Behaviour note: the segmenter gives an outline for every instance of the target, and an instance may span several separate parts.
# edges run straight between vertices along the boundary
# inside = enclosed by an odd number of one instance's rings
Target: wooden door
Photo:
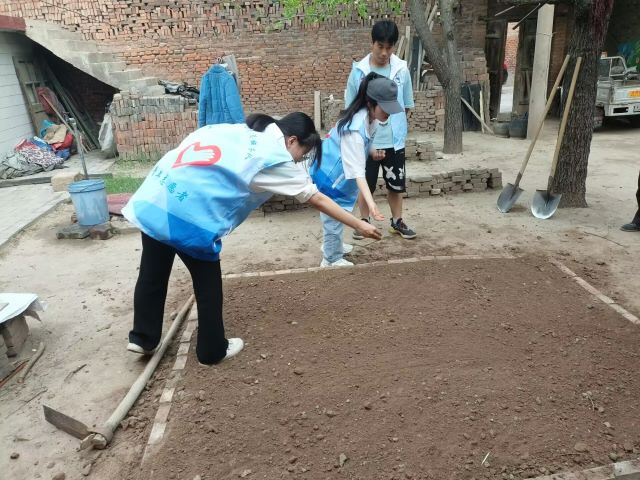
[[[492,19],[487,21],[487,31],[485,39],[485,53],[489,72],[490,88],[490,101],[489,106],[490,114],[490,118],[496,118],[500,110],[500,102],[503,80],[503,66],[505,55],[505,50],[507,26],[507,21]]]
[[[24,95],[28,109],[35,131],[39,132],[43,121],[49,118],[39,100],[36,89],[47,85],[40,69],[36,65],[33,58],[29,58],[13,57],[13,61],[18,80]]]

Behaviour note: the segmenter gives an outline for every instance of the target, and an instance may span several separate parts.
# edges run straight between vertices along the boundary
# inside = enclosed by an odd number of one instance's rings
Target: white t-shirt
[[[283,163],[264,170],[255,175],[250,185],[251,189],[255,192],[269,192],[282,195],[295,197],[299,202],[304,203],[308,201],[318,190],[309,175],[307,170],[302,162],[296,163],[292,160],[291,162]],[[276,124],[272,123],[265,129],[265,133],[269,134],[285,143],[285,139],[283,134]]]
[[[351,131],[347,131],[341,136],[340,145],[342,163],[346,179],[364,178],[365,176],[367,153],[365,150],[365,145],[364,140],[359,132]],[[370,124],[368,114],[365,119],[367,127],[365,130],[366,134],[369,139],[373,136],[379,123],[377,120]]]

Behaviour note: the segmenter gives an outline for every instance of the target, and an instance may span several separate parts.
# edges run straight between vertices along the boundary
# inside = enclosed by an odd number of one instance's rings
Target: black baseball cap
[[[398,95],[398,88],[394,81],[387,78],[376,78],[369,81],[366,92],[367,96],[376,101],[385,113],[390,115],[403,112],[404,111],[397,99]]]

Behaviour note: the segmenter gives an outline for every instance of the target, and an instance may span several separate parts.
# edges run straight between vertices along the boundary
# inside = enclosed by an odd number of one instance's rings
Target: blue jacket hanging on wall
[[[201,80],[200,89],[198,121],[199,128],[206,125],[226,123],[232,124],[239,123],[243,123],[245,119],[237,84],[232,76],[222,65],[216,64],[211,67],[203,76]]]

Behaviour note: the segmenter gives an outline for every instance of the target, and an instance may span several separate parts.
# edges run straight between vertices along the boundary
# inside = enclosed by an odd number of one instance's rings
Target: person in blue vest
[[[398,87],[398,99],[403,111],[392,114],[389,119],[378,126],[373,144],[374,151],[381,152],[380,156],[370,155],[367,160],[366,169],[367,180],[371,193],[375,191],[381,166],[386,187],[388,203],[391,211],[391,222],[389,231],[406,239],[412,239],[417,236],[415,231],[406,224],[402,217],[403,207],[403,195],[406,190],[405,144],[408,128],[406,112],[414,107],[413,90],[411,76],[406,62],[392,53],[399,36],[397,25],[392,20],[382,20],[375,23],[371,32],[372,43],[371,52],[358,62],[354,63],[345,92],[345,105],[350,104],[357,94],[360,83],[367,74],[374,72],[394,81]],[[361,217],[367,221],[370,211],[362,195],[358,202]],[[363,235],[357,230],[353,232],[353,239],[362,239]]]
[[[139,274],[134,293],[134,319],[127,349],[135,353],[151,355],[160,343],[168,282],[175,256],[179,256],[190,272],[198,310],[197,357],[200,364],[211,365],[232,357],[242,350],[244,344],[240,338],[226,338],[222,314],[222,287],[219,255],[222,247],[221,239],[232,231],[274,194],[294,196],[301,202],[307,202],[325,214],[354,228],[362,229],[369,238],[381,239],[381,232],[373,226],[354,217],[318,190],[312,182],[306,169],[296,163],[305,159],[317,165],[322,159],[322,141],[311,119],[304,113],[294,112],[277,121],[265,114],[250,115],[245,124],[220,124],[203,127],[188,135],[177,148],[167,153],[154,167],[122,211],[126,218],[140,228],[142,237],[142,250]]]
[[[366,179],[366,159],[379,121],[386,121],[390,115],[403,111],[397,99],[398,92],[397,85],[391,80],[371,72],[364,78],[354,99],[341,114],[336,125],[329,133],[323,142],[322,153],[322,161],[311,167],[311,175],[319,190],[332,199],[341,207],[352,212],[360,192],[371,215],[377,220],[384,220],[374,201]],[[343,244],[343,222],[337,221],[335,217],[321,213],[323,228],[323,257],[320,267],[337,266],[351,266],[354,264],[342,257],[351,251],[353,245]],[[364,219],[361,224],[370,224]],[[377,156],[381,153],[373,152]]]

